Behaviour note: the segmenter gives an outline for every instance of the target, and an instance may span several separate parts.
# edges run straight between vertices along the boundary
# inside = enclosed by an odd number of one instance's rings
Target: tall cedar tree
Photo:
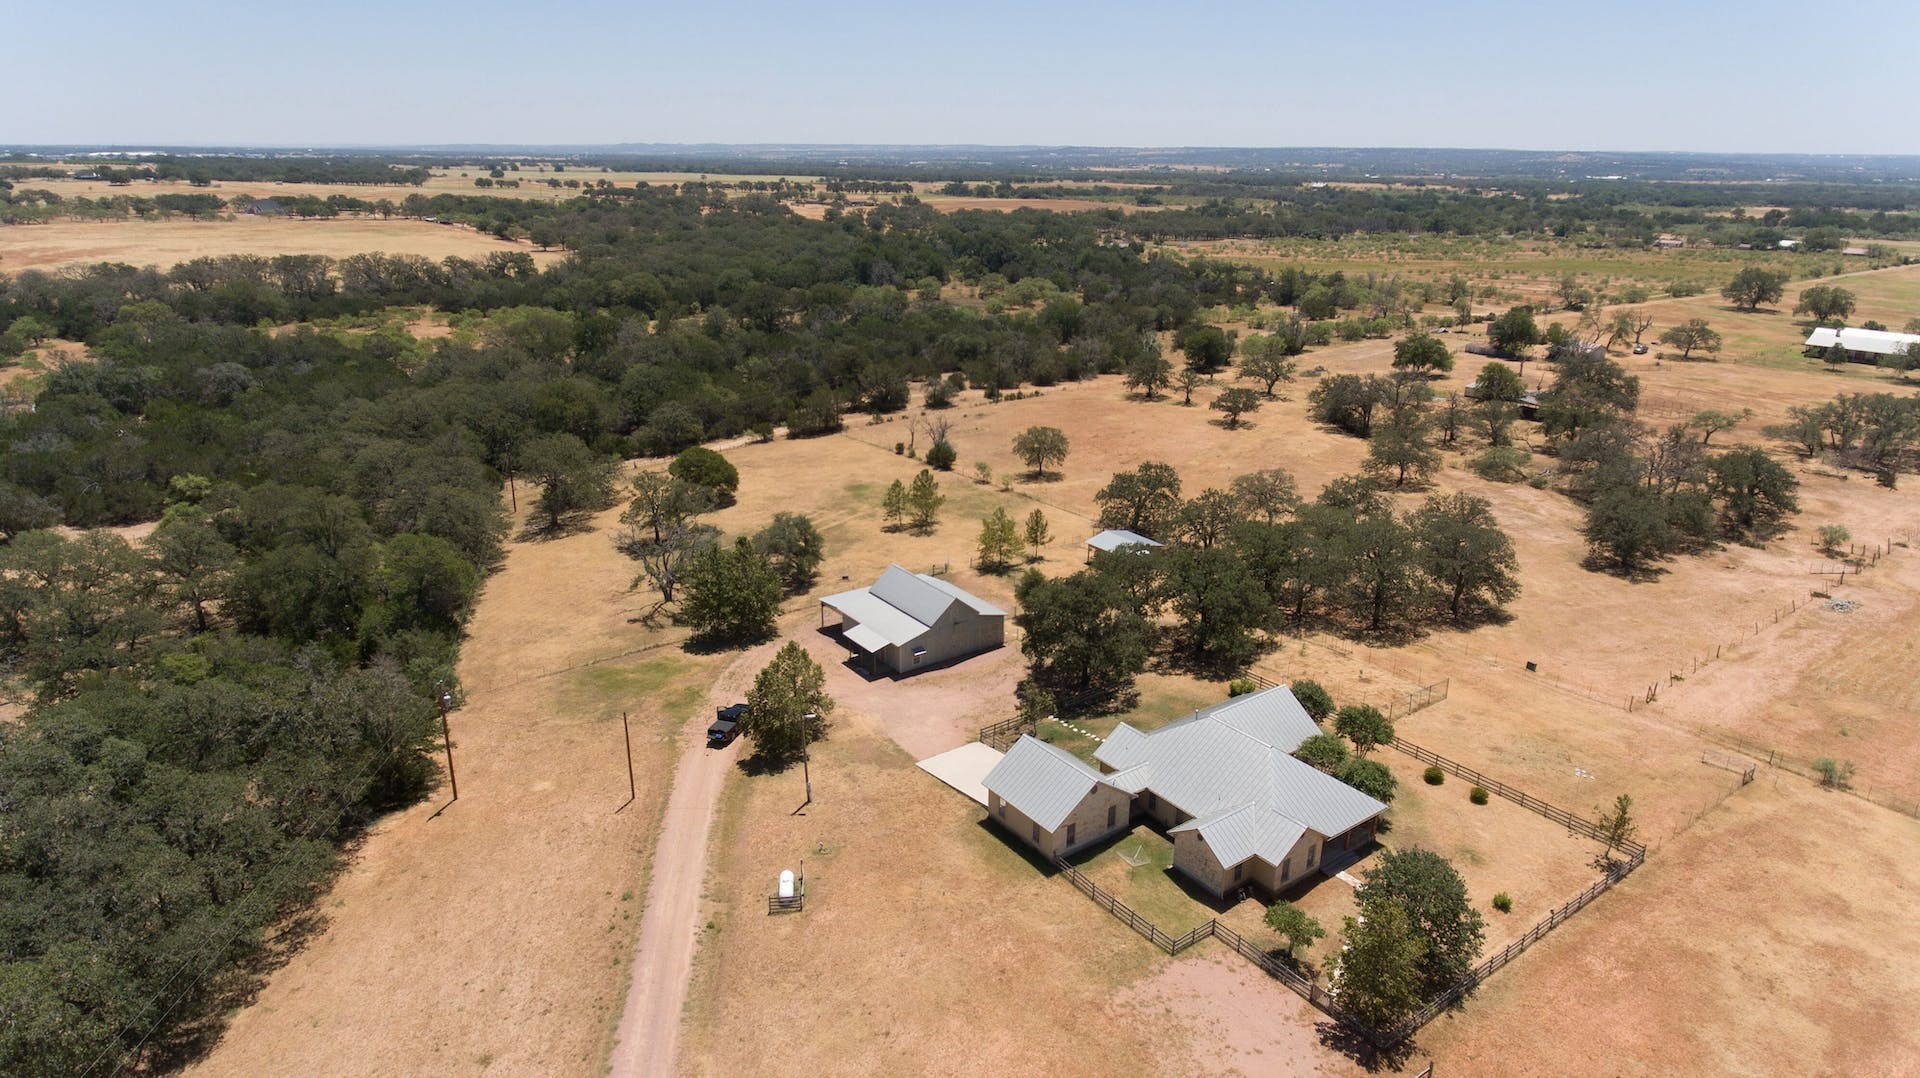
[[[923,468],[914,478],[906,493],[906,500],[912,526],[917,531],[924,533],[931,532],[936,525],[938,510],[947,498],[939,493],[938,485],[931,471]]]
[[[788,641],[757,676],[747,699],[748,712],[742,722],[740,731],[754,743],[756,757],[775,767],[784,767],[799,759],[809,743],[824,738],[827,720],[836,705],[824,690],[825,672],[797,641]]]

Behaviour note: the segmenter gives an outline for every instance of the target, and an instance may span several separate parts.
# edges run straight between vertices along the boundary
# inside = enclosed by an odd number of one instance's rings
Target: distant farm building
[[[1860,257],[1866,257],[1869,253],[1868,248],[1851,246],[1843,248],[1840,252],[1843,256]]]
[[[1512,403],[1518,407],[1521,418],[1528,420],[1537,420],[1540,403],[1538,393],[1528,392]],[[1478,378],[1464,387],[1463,394],[1468,400],[1477,401],[1482,400],[1484,396]]]
[[[1823,357],[1837,342],[1847,351],[1848,359],[1854,362],[1877,363],[1880,357],[1905,354],[1912,345],[1920,344],[1920,335],[1887,331],[1847,328],[1820,327],[1813,330],[1805,341],[1806,355]]]
[[[1086,542],[1089,560],[1095,553],[1111,553],[1125,550],[1135,553],[1147,553],[1163,544],[1145,536],[1125,529],[1109,529],[1096,534]]]
[[[1095,753],[1098,772],[1062,750],[1030,737],[1022,737],[985,778],[989,817],[1046,856],[1059,856],[1124,831],[1142,817],[1166,831],[1174,845],[1173,866],[1216,897],[1250,886],[1272,895],[1289,889],[1317,871],[1335,871],[1372,840],[1385,804],[1290,756],[1302,741],[1320,731],[1285,685],[1219,703],[1147,733],[1122,722]]]
[[[872,586],[830,595],[821,600],[823,625],[826,609],[840,614],[839,634],[846,644],[864,658],[867,669],[876,675],[884,669],[902,676],[1003,645],[1006,612],[937,577],[914,573],[892,564]]]
[[[259,216],[284,216],[288,212],[279,201],[272,199],[258,199],[249,203],[244,211],[248,214]]]

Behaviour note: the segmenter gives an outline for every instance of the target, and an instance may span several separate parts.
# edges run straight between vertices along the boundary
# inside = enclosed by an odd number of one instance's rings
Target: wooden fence
[[[1396,1028],[1384,1034],[1378,1043],[1387,1048],[1401,1043],[1438,1015],[1456,1004],[1487,978],[1566,921],[1644,862],[1646,850],[1643,846],[1638,848],[1627,861],[1613,864],[1602,877],[1562,906],[1558,907],[1526,933],[1474,968]]]
[[[1075,887],[1116,918],[1170,956],[1176,955],[1210,937],[1218,939],[1331,1017],[1371,1035],[1371,1031],[1339,1009],[1329,991],[1271,956],[1268,952],[1216,919],[1210,919],[1180,937],[1172,936],[1094,882],[1064,859],[1056,857],[1054,863]]]
[[[1007,751],[1024,734],[1034,733],[1037,721],[1021,714],[1010,718],[982,727],[977,737],[979,742],[1002,752]],[[1062,714],[1070,714],[1113,697],[1115,690],[1102,688],[1089,690],[1067,696],[1056,701],[1056,710]]]
[[[1337,1006],[1330,991],[1275,958],[1266,950],[1252,943],[1236,931],[1214,919],[1208,922],[1209,933],[1329,1016],[1358,1028],[1360,1024]]]
[[[1389,721],[1402,718],[1448,697],[1450,689],[1450,678],[1420,688],[1399,693],[1390,701],[1384,710]]]
[[[1815,765],[1815,761],[1772,748],[1746,737],[1725,730],[1707,729],[1699,732],[1704,738],[1752,756],[1770,767],[1786,771],[1827,786],[1826,778]],[[1865,780],[1857,782],[1850,778],[1845,783],[1833,788],[1909,817],[1920,818],[1920,802],[1911,795],[1912,786],[1901,786],[1897,791]]]
[[[1034,721],[1024,716],[1015,717],[985,726],[979,732],[978,741],[992,748],[1003,752],[1008,750],[1019,738],[1022,734],[1031,733],[1035,726]]]
[[[797,879],[795,894],[785,898],[775,895],[769,897],[769,915],[801,912],[805,905],[805,877],[801,876]]]
[[[1415,689],[1397,693],[1381,709],[1390,720],[1404,717],[1446,698],[1450,690],[1450,678]],[[1246,670],[1239,674],[1239,678],[1251,681],[1263,690],[1277,687],[1278,682],[1256,671]]]
[[[1054,863],[1073,885],[1137,933],[1171,956],[1178,954],[1207,936],[1211,930],[1204,925],[1180,937],[1172,936],[1095,883],[1065,859],[1055,856]]]
[[[1492,791],[1528,809],[1625,854],[1625,860],[1611,862],[1602,877],[1532,927],[1528,932],[1476,966],[1393,1030],[1378,1030],[1340,1009],[1331,991],[1301,974],[1215,918],[1178,937],[1169,934],[1097,884],[1063,858],[1055,857],[1054,864],[1078,890],[1168,955],[1176,955],[1208,937],[1216,938],[1330,1017],[1357,1032],[1376,1048],[1391,1051],[1435,1017],[1456,1004],[1492,975],[1644,863],[1648,848],[1639,842],[1610,840],[1600,825],[1525,793],[1510,785],[1396,737],[1392,747]]]

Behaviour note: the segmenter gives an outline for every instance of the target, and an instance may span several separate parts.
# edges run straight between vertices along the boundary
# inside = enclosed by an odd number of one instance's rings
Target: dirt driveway
[[[662,1075],[672,1071],[677,1046],[680,1020],[697,942],[701,894],[707,871],[708,838],[720,793],[742,751],[740,740],[719,751],[706,747],[704,731],[713,718],[710,709],[690,718],[680,733],[685,746],[678,760],[652,868],[651,879],[633,957],[632,976],[609,1065],[612,1075]],[[710,701],[716,708],[743,700],[752,680],[778,647],[778,641],[750,650],[734,661],[713,684]]]
[[[963,745],[977,737],[980,727],[1011,716],[1015,705],[1014,690],[1024,670],[1017,638],[998,649],[977,655],[951,665],[900,678],[885,676],[870,679],[847,664],[848,650],[831,635],[817,628],[817,619],[794,629],[795,637],[827,672],[826,690],[842,711],[851,710],[873,717],[877,725],[916,760]]]

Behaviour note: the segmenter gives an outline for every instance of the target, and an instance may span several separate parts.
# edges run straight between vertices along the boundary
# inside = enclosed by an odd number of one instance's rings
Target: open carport
[[[987,792],[984,786],[984,778],[1003,757],[1003,753],[979,742],[973,742],[918,762],[917,766],[984,807],[987,803]]]

